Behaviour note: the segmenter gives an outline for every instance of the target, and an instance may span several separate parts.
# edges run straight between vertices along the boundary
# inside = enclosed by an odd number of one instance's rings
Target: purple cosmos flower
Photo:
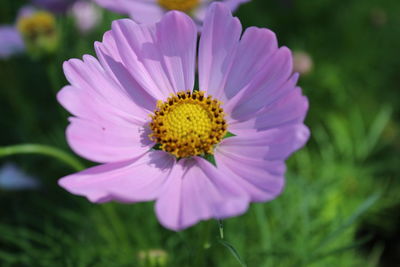
[[[46,53],[52,53],[57,48],[58,42],[58,36],[55,19],[53,15],[47,12],[38,10],[31,6],[24,6],[19,10],[15,25],[4,25],[0,26],[0,58],[8,58],[16,54],[27,51],[34,57]]]
[[[24,42],[23,38],[21,34],[15,25],[0,25],[0,59],[7,59],[14,55],[24,52],[26,48]],[[22,7],[18,12],[17,18],[17,22],[25,17],[31,16],[36,10],[32,7],[28,5]]]
[[[123,14],[126,14],[139,23],[153,23],[159,21],[165,13],[171,10],[177,10],[182,11],[190,15],[198,22],[202,22],[204,18],[207,7],[215,0],[95,0],[99,5],[112,11]],[[236,10],[240,4],[251,1],[249,0],[222,0],[230,9],[232,11]]]
[[[103,164],[63,178],[58,183],[72,194],[85,196],[92,202],[100,203],[114,200],[127,203],[155,200],[156,213],[162,225],[172,230],[181,230],[203,220],[214,218],[220,219],[240,215],[246,211],[250,202],[262,202],[271,200],[281,193],[284,185],[285,159],[296,150],[303,146],[309,137],[309,129],[302,123],[308,108],[308,102],[297,85],[298,74],[292,74],[292,56],[290,50],[284,47],[279,48],[274,33],[267,29],[251,27],[242,34],[241,22],[232,16],[230,11],[223,3],[212,4],[205,18],[204,28],[200,38],[198,53],[199,90],[193,90],[195,78],[197,42],[197,28],[192,19],[182,12],[170,11],[156,24],[137,24],[129,19],[113,21],[111,30],[104,35],[103,41],[95,44],[98,59],[86,54],[82,60],[72,59],[64,63],[64,71],[70,84],[62,89],[58,95],[59,102],[74,115],[66,132],[68,142],[75,152],[86,158]]]

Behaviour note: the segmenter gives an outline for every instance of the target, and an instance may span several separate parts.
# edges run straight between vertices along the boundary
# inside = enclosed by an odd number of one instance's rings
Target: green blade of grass
[[[243,267],[247,267],[246,263],[244,262],[237,251],[234,247],[233,245],[228,242],[224,240],[219,240],[219,244],[220,243],[230,251],[230,252],[240,264]]]

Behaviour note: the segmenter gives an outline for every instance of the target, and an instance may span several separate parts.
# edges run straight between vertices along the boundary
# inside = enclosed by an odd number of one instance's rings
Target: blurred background
[[[280,45],[288,46],[293,52],[296,71],[302,73],[300,84],[311,105],[306,124],[311,128],[312,136],[306,147],[291,157],[288,163],[287,185],[283,194],[272,202],[252,205],[245,215],[223,221],[226,243],[219,241],[218,223],[214,221],[203,222],[180,233],[168,231],[159,225],[154,215],[152,202],[129,205],[114,203],[95,205],[83,198],[72,195],[57,187],[58,178],[93,164],[77,157],[67,146],[64,135],[68,115],[56,101],[55,95],[66,82],[61,67],[64,60],[86,54],[94,54],[93,42],[101,39],[104,32],[109,29],[112,20],[122,17],[93,5],[82,14],[83,7],[73,7],[66,10],[51,9],[50,17],[43,16],[50,26],[45,39],[26,46],[25,50],[14,56],[0,55],[0,223],[0,266],[242,266],[384,266],[400,266],[400,89],[400,61],[397,55],[400,44],[400,2],[396,0],[255,0],[241,6],[236,13],[245,27],[253,26],[268,27],[277,34]],[[0,24],[15,25],[20,8],[30,2],[19,0],[1,0],[0,5]],[[20,144],[40,144],[15,146]]]

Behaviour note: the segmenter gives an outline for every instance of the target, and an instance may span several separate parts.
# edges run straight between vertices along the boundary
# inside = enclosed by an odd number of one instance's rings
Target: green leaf
[[[161,144],[157,144],[153,146],[152,149],[155,150],[161,150]]]
[[[233,245],[228,242],[224,240],[219,240],[219,244],[220,243],[227,248],[236,259],[241,265],[242,267],[246,267],[247,266],[245,262],[242,259],[237,251],[234,247]]]
[[[225,136],[224,135],[223,139],[231,137],[236,136],[236,135],[230,132],[227,132]]]
[[[203,156],[201,156],[215,166],[217,166],[216,163],[214,155],[210,154],[206,154]]]
[[[389,122],[392,114],[392,108],[389,106],[384,106],[376,116],[373,121],[372,125],[371,125],[369,130],[368,135],[365,141],[366,142],[365,147],[366,145],[365,153],[371,153],[371,152],[377,144],[385,128]]]

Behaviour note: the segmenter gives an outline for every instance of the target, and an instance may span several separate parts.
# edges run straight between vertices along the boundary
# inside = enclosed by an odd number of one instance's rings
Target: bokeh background
[[[299,83],[311,102],[306,124],[311,128],[312,136],[306,147],[291,157],[288,163],[287,185],[283,194],[272,202],[252,205],[245,215],[224,221],[225,243],[220,240],[217,221],[203,222],[187,230],[178,233],[166,230],[157,223],[151,203],[128,205],[113,203],[98,205],[89,203],[86,199],[69,194],[57,186],[57,179],[74,171],[74,167],[57,157],[62,150],[85,167],[93,164],[75,156],[67,146],[64,135],[68,114],[57,104],[55,95],[66,82],[61,67],[63,61],[86,53],[94,55],[93,44],[110,26],[111,21],[121,16],[99,9],[102,19],[93,30],[84,34],[77,31],[75,19],[70,12],[57,15],[57,26],[62,38],[55,54],[37,58],[25,53],[0,61],[0,169],[0,234],[0,266],[242,266],[371,266],[400,266],[400,127],[400,61],[399,57],[400,37],[400,2],[396,0],[254,0],[239,9],[236,14],[245,26],[269,27],[277,34],[279,42],[294,51],[297,69],[303,73]],[[4,168],[11,165],[35,180],[34,185],[24,189],[4,185]],[[0,0],[0,24],[13,23],[19,8],[29,2],[20,0]],[[26,146],[16,150],[9,147],[18,144],[41,144],[47,147]],[[10,176],[19,176],[13,171],[6,172]]]

